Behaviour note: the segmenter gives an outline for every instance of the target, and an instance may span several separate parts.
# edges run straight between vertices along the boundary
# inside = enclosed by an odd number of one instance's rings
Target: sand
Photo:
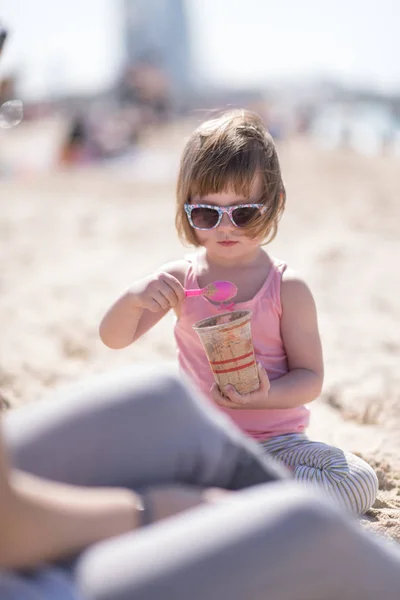
[[[170,315],[130,348],[120,351],[107,350],[98,339],[98,323],[106,307],[132,280],[151,271],[167,260],[180,257],[184,251],[174,232],[174,179],[179,153],[188,132],[187,124],[168,128],[152,137],[137,157],[109,167],[101,166],[62,172],[21,173],[19,180],[0,180],[0,255],[2,259],[0,309],[2,334],[0,345],[0,392],[4,403],[15,405],[34,401],[54,386],[89,373],[100,372],[118,365],[157,360],[176,361]],[[399,158],[363,156],[347,150],[321,150],[310,140],[298,139],[280,143],[279,149],[288,194],[287,207],[277,239],[270,245],[270,251],[299,271],[309,283],[317,303],[326,367],[325,387],[320,398],[312,404],[311,436],[360,454],[376,468],[381,487],[376,505],[363,520],[364,525],[400,541],[400,423],[399,318],[400,273],[396,258],[400,250]],[[24,146],[35,149],[35,142]]]

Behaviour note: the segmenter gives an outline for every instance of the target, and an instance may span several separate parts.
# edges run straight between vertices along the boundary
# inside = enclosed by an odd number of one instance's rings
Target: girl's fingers
[[[216,383],[214,383],[210,391],[210,393],[212,400],[218,404],[218,405],[226,407],[231,407],[231,403],[230,400],[222,395]]]
[[[152,312],[159,312],[163,310],[167,310],[171,308],[170,302],[164,295],[164,294],[157,290],[154,290],[145,300],[143,306]]]
[[[225,392],[229,399],[236,404],[247,404],[250,400],[250,394],[239,394],[233,385],[229,385],[225,387]]]
[[[270,387],[270,382],[267,374],[264,368],[259,364],[257,364],[260,381],[260,386],[258,390],[247,394],[239,394],[233,385],[228,385],[223,389],[224,395],[220,391],[216,383],[214,383],[210,391],[210,394],[213,400],[219,405],[227,408],[234,409],[246,408],[246,405],[251,405],[255,406],[259,404],[261,408]]]
[[[223,398],[216,383],[214,383],[211,388],[210,391],[210,395],[213,400],[217,402],[223,401]]]
[[[210,395],[212,399],[219,405],[228,408],[232,409],[236,409],[240,406],[238,402],[234,402],[231,398],[229,398],[227,394],[226,396],[222,395],[216,383],[215,382],[210,390]]]
[[[178,297],[175,291],[169,284],[164,281],[160,281],[159,284],[159,290],[158,290],[164,297],[168,303],[168,307],[173,307],[177,306],[179,302]]]
[[[149,298],[148,300],[143,302],[143,307],[152,312],[157,313],[155,312],[159,312],[164,309],[161,305],[157,300],[153,298]]]
[[[171,306],[169,301],[167,297],[160,291],[153,293],[152,297],[160,306],[162,310],[169,309]]]
[[[177,304],[185,298],[184,289],[183,287],[177,278],[173,276],[168,273],[162,272],[160,276],[160,280],[166,283],[173,291],[176,297]]]

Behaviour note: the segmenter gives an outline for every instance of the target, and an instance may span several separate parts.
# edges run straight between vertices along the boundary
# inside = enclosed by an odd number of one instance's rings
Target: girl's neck
[[[235,258],[234,262],[230,257],[217,256],[210,254],[205,248],[202,253],[205,262],[211,267],[235,270],[245,267],[250,267],[259,265],[265,263],[266,259],[268,260],[268,256],[262,247],[258,247],[247,254]]]
[[[198,286],[203,287],[216,280],[227,280],[233,282],[238,288],[238,292],[234,299],[234,303],[238,303],[250,301],[262,287],[272,267],[273,261],[263,249],[259,247],[259,253],[255,256],[249,257],[247,261],[235,261],[235,263],[215,260],[214,257],[210,256],[204,251],[199,254],[196,266],[196,274]]]

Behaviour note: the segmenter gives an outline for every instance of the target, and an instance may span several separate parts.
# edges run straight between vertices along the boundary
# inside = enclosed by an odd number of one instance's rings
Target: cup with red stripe
[[[239,393],[244,394],[258,389],[260,385],[251,332],[251,311],[243,310],[236,310],[204,319],[194,324],[193,328],[198,334],[206,353],[214,377],[222,393],[228,384],[233,385]]]

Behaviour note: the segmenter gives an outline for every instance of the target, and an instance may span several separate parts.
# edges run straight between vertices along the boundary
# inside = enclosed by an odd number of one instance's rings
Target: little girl
[[[174,330],[180,366],[212,402],[217,404],[244,432],[259,442],[266,451],[291,469],[298,480],[317,482],[343,506],[353,513],[362,514],[372,506],[377,495],[378,481],[375,472],[367,463],[354,455],[323,443],[310,441],[305,433],[309,420],[308,404],[319,396],[323,381],[323,360],[314,299],[306,283],[283,262],[268,254],[262,246],[274,238],[279,220],[284,209],[286,197],[275,146],[259,117],[244,110],[236,110],[204,123],[192,134],[183,152],[177,186],[176,228],[181,238],[199,249],[192,256],[162,266],[159,271],[134,283],[108,310],[100,326],[100,338],[110,348],[123,348],[135,341],[152,327],[172,308],[176,315]],[[219,313],[222,309],[250,309],[254,347],[259,370],[260,386],[257,391],[241,396],[231,385],[220,391],[216,385],[202,345],[192,325],[199,320]],[[222,307],[203,297],[185,298],[184,288],[199,288],[217,280],[228,280],[236,284],[238,291],[233,304]]]

